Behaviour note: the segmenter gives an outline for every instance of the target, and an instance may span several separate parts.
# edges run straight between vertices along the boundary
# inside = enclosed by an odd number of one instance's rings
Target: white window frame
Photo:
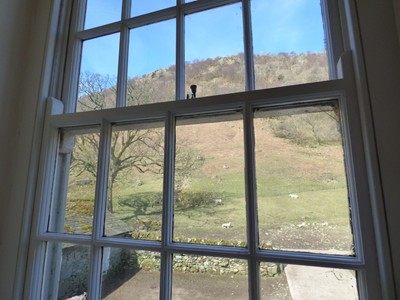
[[[336,34],[343,23],[345,8],[334,1],[324,1],[328,27],[329,45],[332,56],[331,67],[333,80],[278,88],[254,91],[254,76],[252,61],[250,20],[248,16],[243,18],[245,33],[246,81],[246,92],[202,98],[198,101],[179,101],[134,107],[124,107],[127,63],[128,32],[130,28],[176,16],[177,20],[177,99],[184,99],[183,80],[184,75],[183,38],[184,14],[211,8],[224,4],[242,2],[237,0],[212,1],[208,0],[183,4],[179,0],[176,7],[147,15],[130,19],[125,14],[122,21],[70,35],[65,76],[62,80],[63,91],[60,95],[64,102],[51,98],[48,102],[41,158],[41,167],[37,192],[37,199],[40,204],[36,220],[37,226],[34,266],[29,299],[39,299],[47,289],[44,268],[46,242],[65,242],[92,246],[91,269],[91,282],[89,286],[89,299],[99,299],[101,247],[117,247],[160,251],[162,256],[160,299],[171,299],[172,253],[222,256],[246,259],[249,263],[249,299],[259,299],[259,280],[257,262],[265,261],[326,267],[333,267],[356,270],[360,299],[374,299],[380,297],[380,288],[373,274],[377,273],[376,252],[370,244],[376,239],[371,231],[373,227],[364,149],[357,96],[355,92],[352,51],[343,51],[348,48],[346,39]],[[260,250],[257,246],[256,200],[252,116],[253,109],[259,107],[280,108],[292,105],[303,105],[336,101],[340,106],[346,158],[346,163],[356,252],[354,257],[267,250]],[[173,193],[173,150],[175,118],[183,115],[238,110],[244,111],[244,125],[246,168],[248,249],[172,243]],[[131,121],[165,119],[166,138],[163,225],[161,242],[127,240],[103,237],[102,228],[107,181],[108,159],[107,146],[110,142],[111,124]],[[52,233],[46,231],[53,183],[54,165],[57,154],[59,130],[63,128],[86,126],[101,125],[101,136],[95,206],[94,229],[92,237]],[[73,113],[76,99],[81,45],[82,40],[117,31],[121,30],[120,55],[117,94],[117,109],[79,113]],[[78,15],[83,9],[86,1],[77,1],[78,5],[74,7],[71,27],[73,32],[78,28],[83,28],[82,17]],[[243,12],[249,11],[250,0],[242,0]],[[123,1],[125,11],[129,11],[129,1]],[[338,69],[333,65],[334,61],[338,61]]]

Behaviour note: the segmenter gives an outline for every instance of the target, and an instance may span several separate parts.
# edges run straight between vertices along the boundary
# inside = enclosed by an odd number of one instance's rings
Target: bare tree
[[[98,110],[115,107],[116,95],[116,79],[107,75],[103,75],[87,72],[80,75],[79,88],[79,96],[77,106],[77,111],[85,111]]]
[[[131,169],[143,173],[148,172],[161,173],[163,165],[163,143],[162,130],[158,129],[146,129],[142,130],[136,130],[114,131],[112,134],[112,140],[110,150],[109,183],[107,202],[107,209],[113,213],[113,189],[118,176],[122,171]],[[96,178],[97,166],[97,157],[99,141],[99,134],[92,133],[78,136],[75,141],[75,148],[74,155],[72,159],[72,168],[75,169],[76,174],[79,175],[85,171]]]
[[[186,146],[182,145],[178,145],[176,149],[175,162],[175,193],[178,195],[184,188],[188,186],[189,180],[193,172],[198,169],[203,165],[204,161],[204,157],[199,153],[195,150]]]
[[[162,128],[128,129],[115,127],[112,133],[110,151],[109,184],[107,203],[107,207],[108,211],[113,212],[113,191],[116,180],[121,173],[126,170],[132,172],[134,170],[140,173],[150,172],[155,173],[160,173],[163,171],[164,155],[164,131]],[[97,169],[97,159],[99,140],[99,133],[81,135],[77,137],[75,143],[76,147],[72,162],[72,166],[79,175],[85,171],[95,177]],[[85,82],[80,84],[86,88],[80,91],[85,91],[84,100],[85,105],[81,105],[82,109],[90,110],[102,108],[109,101],[108,96],[110,92],[103,84],[109,84],[109,79],[97,74],[88,74],[91,76],[84,76]],[[202,162],[200,156],[188,147],[176,147],[183,150],[177,151],[176,160],[176,181],[181,190],[186,184],[193,171],[201,166]]]

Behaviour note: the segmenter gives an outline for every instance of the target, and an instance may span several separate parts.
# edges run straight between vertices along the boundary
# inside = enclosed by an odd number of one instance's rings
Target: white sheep
[[[222,205],[223,203],[222,204],[222,199],[214,199],[213,201],[215,205]]]
[[[292,193],[288,195],[290,196],[289,197],[292,199],[297,199],[299,196],[296,194]]]
[[[223,223],[222,226],[224,228],[231,228],[232,226],[231,222],[227,222],[229,223]]]

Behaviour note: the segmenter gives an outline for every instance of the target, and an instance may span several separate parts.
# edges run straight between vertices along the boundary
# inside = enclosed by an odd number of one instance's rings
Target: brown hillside
[[[281,53],[276,55],[266,54],[254,56],[254,64],[256,84],[257,89],[267,88],[326,80],[328,79],[328,65],[325,53]],[[197,97],[202,97],[244,91],[245,87],[243,54],[231,56],[187,62],[185,66],[185,93],[191,95],[190,85],[197,84]],[[160,69],[140,77],[132,78],[128,81],[127,94],[127,105],[135,105],[175,100],[175,65],[165,69]],[[102,75],[85,73],[81,75],[77,111],[83,111],[115,107],[115,89],[113,85],[114,79]]]

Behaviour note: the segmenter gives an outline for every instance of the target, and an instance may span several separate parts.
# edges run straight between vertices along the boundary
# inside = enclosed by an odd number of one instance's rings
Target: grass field
[[[286,139],[275,137],[265,119],[255,120],[255,148],[258,218],[260,242],[271,244],[275,248],[291,249],[298,248],[308,250],[352,250],[352,243],[347,190],[342,147],[340,143],[310,147],[295,144]],[[176,196],[174,212],[174,236],[178,241],[191,239],[195,242],[223,241],[246,241],[246,211],[243,137],[241,120],[207,124],[182,125],[177,127],[177,142],[184,141],[185,145],[201,153],[204,163],[201,168],[193,172],[181,193]],[[114,210],[113,217],[121,220],[135,231],[150,233],[147,238],[158,239],[161,232],[162,192],[162,174],[142,173],[128,170],[117,178],[113,193]],[[90,211],[90,201],[86,201],[86,209],[81,208],[85,199],[93,199],[94,192],[93,184],[75,185],[79,178],[70,178],[69,201],[73,210]],[[295,194],[297,198],[291,198],[288,194]],[[215,199],[221,199],[221,203],[216,203]]]

